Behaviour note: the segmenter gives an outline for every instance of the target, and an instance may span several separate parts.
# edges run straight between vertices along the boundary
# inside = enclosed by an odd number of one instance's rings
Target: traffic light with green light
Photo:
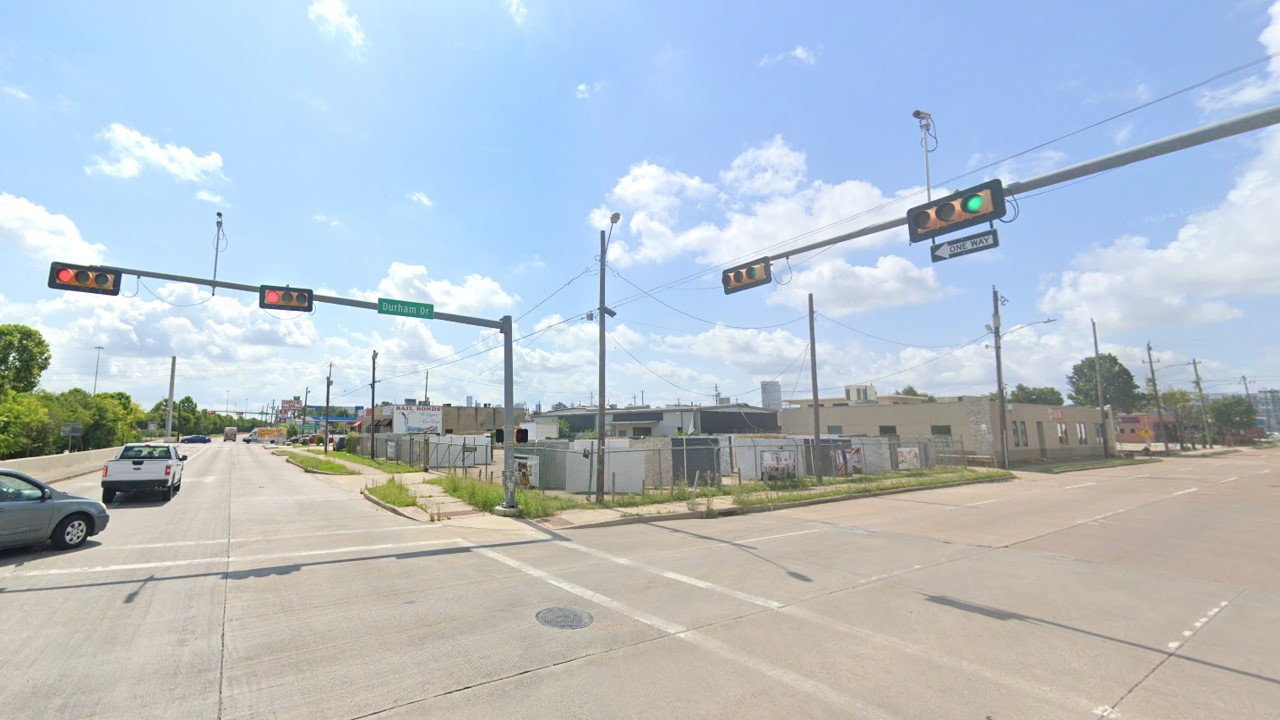
[[[1002,180],[996,179],[910,209],[907,213],[907,221],[910,242],[914,243],[965,228],[1002,218],[1007,213]]]
[[[92,266],[84,266],[58,262],[52,262],[48,280],[48,288],[110,295],[115,296],[120,294],[122,273],[117,270]]]
[[[287,310],[303,312],[313,312],[313,294],[310,289],[296,288],[285,286],[264,286],[260,286],[259,303],[259,308],[278,310]]]
[[[725,270],[722,275],[722,282],[725,294],[730,294],[754,287],[772,283],[771,264],[767,257],[756,261]]]

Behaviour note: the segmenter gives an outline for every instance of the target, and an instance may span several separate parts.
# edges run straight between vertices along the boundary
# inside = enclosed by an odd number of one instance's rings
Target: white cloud
[[[196,193],[196,198],[199,200],[221,206],[228,206],[223,197],[207,190],[201,190]]]
[[[429,197],[423,192],[413,192],[406,195],[407,198],[426,207],[433,207],[433,204]]]
[[[941,284],[932,267],[919,268],[900,256],[881,256],[873,267],[851,265],[842,259],[832,260],[795,273],[788,278],[776,263],[773,276],[788,283],[775,286],[775,291],[767,299],[768,303],[800,309],[807,308],[808,293],[820,291],[822,298],[822,312],[831,316],[840,316],[883,308],[912,304],[920,304],[940,299],[943,295]]]
[[[44,207],[23,198],[0,192],[0,247],[5,248],[5,255],[14,250],[38,260],[51,261],[57,260],[81,264],[101,264],[106,248],[102,245],[87,243],[81,236],[74,222],[66,216],[52,213]]]
[[[371,291],[351,290],[352,296],[375,302],[380,298],[387,298],[432,303],[439,312],[474,315],[487,310],[506,310],[514,307],[520,298],[507,293],[498,282],[490,278],[475,274],[467,276],[460,286],[448,280],[433,280],[428,278],[428,271],[425,266],[393,262],[388,270],[387,276]]]
[[[350,14],[344,0],[315,0],[308,9],[308,17],[323,32],[330,37],[336,37],[340,35],[345,38],[351,50],[357,57],[361,56],[366,46],[366,39],[357,17]]]
[[[11,86],[0,87],[0,92],[1,92],[22,101],[30,101],[31,99],[29,95],[19,88]]]
[[[517,25],[522,25],[526,19],[528,11],[526,6],[522,0],[507,0],[507,8],[508,12]]]
[[[800,181],[804,179],[806,172],[806,161],[804,153],[792,150],[783,140],[781,136],[776,136],[769,142],[746,151],[733,160],[729,169],[720,174],[722,183],[741,196],[763,196],[794,193]]]
[[[578,99],[588,99],[601,90],[603,86],[599,81],[592,83],[580,83],[576,88],[575,94]]]
[[[761,58],[758,62],[758,67],[768,67],[783,61],[787,61],[799,65],[807,65],[811,66],[815,64],[818,56],[822,50],[821,44],[814,50],[801,45],[798,46],[787,52]]]
[[[1252,105],[1268,101],[1280,93],[1280,53],[1280,22],[1280,2],[1275,2],[1269,9],[1270,23],[1260,34],[1259,39],[1266,52],[1271,57],[1267,66],[1268,72],[1264,77],[1252,76],[1239,81],[1225,88],[1203,92],[1197,100],[1198,105],[1204,110],[1210,112]]]
[[[331,227],[339,227],[341,223],[340,219],[336,217],[331,217],[319,212],[312,218],[319,222],[326,223]]]
[[[1122,126],[1113,130],[1109,133],[1112,141],[1115,145],[1120,146],[1124,145],[1129,141],[1135,127],[1134,123],[1128,122]]]
[[[1274,281],[1280,274],[1280,254],[1275,253],[1274,208],[1280,205],[1280,130],[1262,130],[1262,154],[1252,162],[1220,206],[1191,216],[1172,242],[1161,248],[1146,237],[1129,235],[1081,254],[1073,262],[1074,268],[1061,274],[1039,303],[1042,309],[1084,321],[1091,316],[1118,329],[1134,329],[1174,322],[1182,324],[1215,322],[1241,316],[1241,311],[1224,299],[1233,296],[1280,296],[1280,285]]]
[[[179,180],[191,182],[207,182],[213,180],[226,180],[222,173],[223,160],[215,151],[203,156],[196,155],[191,149],[170,144],[162,146],[156,141],[131,128],[126,127],[118,123],[113,123],[96,136],[108,142],[111,147],[112,162],[97,156],[93,158],[95,164],[84,167],[87,174],[100,174],[121,178],[132,178],[138,176],[145,167],[153,167],[166,171]]]

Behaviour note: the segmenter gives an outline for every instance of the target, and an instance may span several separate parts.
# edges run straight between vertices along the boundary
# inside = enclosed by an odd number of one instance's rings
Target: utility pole
[[[424,370],[424,397],[423,404],[428,406],[430,405],[429,396],[429,370]]]
[[[1006,400],[1002,366],[1001,321],[999,309],[1000,305],[1000,298],[997,288],[993,284],[993,313],[992,328],[996,361],[997,397],[998,406],[997,413],[1000,439],[1002,466],[1006,471],[1009,467],[1008,438],[1006,430]]]
[[[1108,443],[1107,413],[1105,408],[1102,376],[1096,322],[1091,318],[1095,356],[1095,371],[1097,390],[1098,404],[1101,416],[1102,426],[1102,438],[1104,458],[1109,458]]]
[[[1246,376],[1242,375],[1241,380],[1244,387],[1246,401],[1252,404],[1251,398]]]
[[[304,403],[302,407],[302,421],[304,425],[307,423],[307,407],[309,400],[309,386],[305,388],[304,395]]]
[[[95,362],[95,371],[93,389],[90,397],[96,396],[96,387],[97,383],[101,351],[105,348],[102,346],[96,346],[94,348],[97,352],[97,356]]]
[[[1169,455],[1169,448],[1164,426],[1162,409],[1154,367],[1154,362],[1152,359],[1152,347],[1150,341],[1147,343],[1148,361],[1154,398],[1156,403],[1159,427],[1158,432],[1164,448],[1165,454]]]
[[[324,418],[324,430],[323,434],[324,448],[324,454],[328,455],[330,434],[329,419],[330,394],[332,383],[332,361],[329,365],[329,372],[326,378],[326,388]]]
[[[370,385],[371,389],[371,396],[369,420],[370,439],[370,460],[374,459],[375,455],[376,415],[376,363],[378,354],[375,349],[372,353],[372,377]]]
[[[1204,433],[1204,439],[1208,446],[1212,448],[1212,435],[1210,431],[1210,422],[1207,414],[1204,394],[1198,369],[1198,362],[1193,358],[1192,363],[1195,374],[1195,384],[1199,399],[1199,402],[1202,415],[1202,425]]]
[[[167,408],[167,413],[165,433],[166,440],[172,435],[174,400],[173,401],[176,372],[176,356],[171,356],[171,368]]]
[[[817,484],[821,486],[822,478],[820,466],[818,462],[821,436],[819,392],[816,355],[815,317],[813,294],[809,292],[808,299],[811,371],[814,430],[814,444],[811,458]],[[718,401],[718,386],[717,388],[717,403]]]
[[[599,451],[599,459],[596,465],[596,491],[595,502],[603,504],[605,469],[604,457],[605,451],[606,346],[605,340],[606,336],[605,321],[606,314],[615,314],[606,306],[605,279],[607,249],[613,227],[620,219],[620,214],[615,212],[610,217],[610,225],[607,235],[605,230],[600,230],[598,326],[599,330],[598,349],[598,387],[599,399],[597,415],[597,439]]]

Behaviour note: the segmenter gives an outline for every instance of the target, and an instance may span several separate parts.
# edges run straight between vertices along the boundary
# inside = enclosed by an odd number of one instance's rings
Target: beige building
[[[999,465],[999,436],[994,430],[998,425],[998,404],[984,397],[957,397],[922,403],[913,397],[908,403],[894,404],[887,395],[853,403],[847,398],[819,399],[819,423],[822,434],[834,436],[950,437],[953,447],[967,455],[992,459]],[[1103,439],[1105,435],[1100,411],[1095,408],[1072,406],[1062,407],[1012,403],[1007,406],[1008,450],[1010,464],[1104,456]],[[803,406],[779,411],[779,422],[783,433],[791,435],[813,435],[814,429],[812,401]]]
[[[455,406],[446,404],[441,407],[442,413],[443,435],[467,435],[486,434],[504,426],[504,408],[496,406]],[[394,406],[385,405],[375,408],[374,417],[378,433],[390,433],[393,425],[393,414]],[[513,418],[515,425],[526,421],[526,410],[522,408],[513,408]]]

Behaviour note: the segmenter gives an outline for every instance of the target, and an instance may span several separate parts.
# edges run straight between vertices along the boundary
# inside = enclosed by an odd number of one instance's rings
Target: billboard
[[[401,434],[415,433],[441,434],[443,423],[443,411],[441,406],[411,405],[399,405],[393,407],[392,426],[392,432]]]
[[[328,406],[328,417],[330,422],[353,422],[363,415],[364,406]],[[312,421],[323,421],[325,414],[325,406],[319,405],[307,405],[303,410],[303,414]]]

